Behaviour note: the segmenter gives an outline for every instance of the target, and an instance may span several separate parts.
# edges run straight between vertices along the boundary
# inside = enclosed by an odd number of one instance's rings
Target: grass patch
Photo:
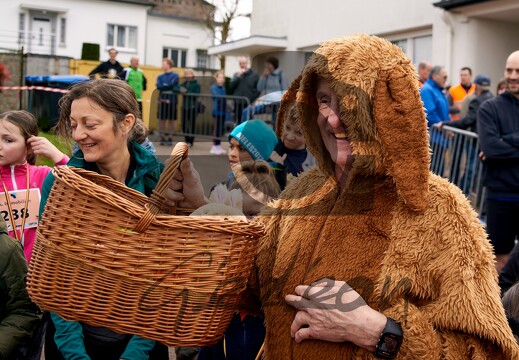
[[[62,137],[52,133],[44,132],[40,132],[39,135],[46,138],[53,144],[62,152],[70,156],[71,151],[71,147]],[[36,165],[45,165],[50,167],[54,167],[54,163],[50,160],[42,156],[38,156],[37,160]]]

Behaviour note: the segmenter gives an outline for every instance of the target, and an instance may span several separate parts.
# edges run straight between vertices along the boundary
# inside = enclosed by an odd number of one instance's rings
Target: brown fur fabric
[[[405,338],[397,359],[519,359],[519,350],[507,322],[501,305],[491,246],[475,214],[459,189],[429,172],[429,153],[425,117],[418,91],[415,70],[399,48],[377,37],[358,35],[327,42],[320,47],[283,99],[280,115],[296,100],[308,148],[318,160],[319,167],[298,177],[258,219],[265,225],[266,235],[261,241],[256,262],[261,300],[267,328],[265,359],[374,359],[372,354],[352,344],[339,344],[313,340],[297,344],[290,336],[290,327],[296,311],[284,302],[285,295],[292,293],[297,285],[308,284],[326,277],[347,281],[370,306],[402,323]],[[341,101],[341,119],[345,123],[356,157],[345,189],[341,192],[333,175],[333,165],[321,139],[316,120],[315,88],[319,77],[329,82]]]

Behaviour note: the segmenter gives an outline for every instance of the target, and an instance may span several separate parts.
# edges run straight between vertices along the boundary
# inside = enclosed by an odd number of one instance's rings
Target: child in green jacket
[[[4,360],[21,359],[20,349],[30,337],[35,328],[39,323],[41,316],[38,308],[30,299],[26,290],[27,263],[20,242],[8,236],[6,224],[2,216],[0,219],[0,359]]]

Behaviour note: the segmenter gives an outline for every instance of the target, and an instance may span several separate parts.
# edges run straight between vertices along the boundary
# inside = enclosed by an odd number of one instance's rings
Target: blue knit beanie
[[[263,160],[267,161],[270,157],[274,149],[278,142],[278,139],[273,129],[262,120],[248,120],[235,127],[230,134],[228,139],[230,142],[231,138],[234,138],[247,150],[254,160]]]

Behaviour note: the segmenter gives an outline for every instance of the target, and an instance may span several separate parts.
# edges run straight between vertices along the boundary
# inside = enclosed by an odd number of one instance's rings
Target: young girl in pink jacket
[[[36,234],[41,193],[41,188],[45,178],[52,168],[46,166],[35,166],[37,154],[48,158],[57,165],[64,165],[70,159],[44,137],[38,137],[38,126],[37,121],[33,115],[26,111],[8,111],[0,114],[0,214],[5,220],[9,230],[9,235],[22,243],[26,259],[30,260]]]

